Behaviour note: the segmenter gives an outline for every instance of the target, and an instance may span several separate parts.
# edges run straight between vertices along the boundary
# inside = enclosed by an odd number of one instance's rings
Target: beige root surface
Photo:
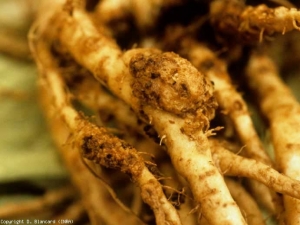
[[[275,66],[271,59],[267,55],[255,53],[251,57],[248,66],[247,75],[249,86],[256,92],[260,99],[259,104],[262,111],[269,121],[272,138],[274,145],[276,160],[280,172],[290,177],[298,180],[300,179],[299,154],[299,140],[300,109],[299,104],[289,89],[282,81],[279,77]],[[299,200],[284,195],[285,213],[285,218],[288,224],[296,224],[300,222],[299,218],[300,204]]]
[[[153,175],[149,172],[144,163],[142,158],[137,153],[135,149],[127,143],[120,140],[107,132],[106,128],[97,127],[83,118],[74,110],[70,104],[69,97],[65,91],[63,81],[59,74],[59,70],[55,68],[55,65],[46,49],[47,46],[42,43],[37,42],[32,47],[35,52],[40,67],[41,73],[47,73],[40,77],[40,86],[42,93],[42,100],[45,107],[50,107],[47,115],[52,124],[56,134],[55,138],[59,146],[69,147],[67,151],[62,147],[62,153],[73,175],[77,174],[74,178],[78,187],[82,190],[84,195],[90,192],[91,198],[88,204],[98,204],[93,195],[99,191],[90,191],[86,190],[87,186],[83,182],[81,177],[92,177],[96,183],[91,185],[96,188],[98,180],[86,169],[80,158],[80,152],[86,158],[106,167],[114,169],[118,169],[122,172],[130,175],[140,188],[142,198],[153,210],[156,216],[157,224],[163,224],[167,223],[174,224],[181,224],[177,211],[166,198],[159,183]],[[108,217],[109,213],[105,212],[100,215],[97,209],[90,211],[95,214],[91,216],[96,224],[103,215]],[[90,174],[86,175],[77,176],[79,172]],[[86,208],[94,208],[90,205]],[[131,216],[133,220],[137,219],[133,216]],[[119,217],[118,222],[123,221]],[[78,163],[80,165],[73,164],[72,162]],[[102,196],[99,198],[106,198]],[[57,123],[54,119],[58,120]]]
[[[228,74],[225,62],[217,58],[217,57],[213,52],[203,45],[192,40],[187,40],[183,42],[182,51],[186,52],[187,57],[191,62],[194,65],[208,77],[214,84],[216,98],[223,113],[229,117],[233,124],[235,131],[239,137],[239,139],[244,146],[244,154],[248,157],[254,159],[267,165],[273,166],[273,163],[265,150],[261,141],[254,127],[251,116],[246,103],[242,97],[242,96],[236,89],[233,84],[229,74]],[[250,180],[249,184],[253,193],[262,204],[275,214],[280,215],[282,208],[280,197],[270,190],[265,186],[251,180]]]
[[[234,89],[227,73],[225,63],[214,56],[212,52],[193,42],[190,47],[183,45],[184,50],[189,52],[188,58],[191,62],[172,52],[166,52],[152,48],[134,48],[122,51],[106,22],[112,19],[103,17],[104,21],[96,22],[97,15],[87,13],[84,8],[85,1],[69,1],[62,5],[54,5],[34,26],[31,38],[31,46],[40,71],[39,84],[41,91],[41,99],[55,139],[75,184],[82,194],[85,207],[93,224],[105,223],[110,224],[142,224],[140,218],[127,208],[116,198],[109,198],[108,192],[114,195],[109,187],[91,173],[90,165],[116,170],[128,175],[132,182],[139,187],[141,199],[137,197],[137,191],[133,189],[132,210],[143,215],[140,199],[150,206],[157,224],[190,224],[194,223],[225,224],[260,224],[264,223],[253,200],[246,191],[233,182],[224,180],[224,176],[248,177],[259,182],[284,195],[286,211],[286,221],[297,222],[297,209],[291,209],[292,204],[299,204],[294,198],[300,199],[300,186],[297,169],[293,160],[297,159],[297,135],[280,136],[277,125],[282,129],[289,125],[288,120],[281,124],[279,118],[286,112],[294,124],[298,124],[298,117],[294,116],[299,111],[295,101],[287,90],[274,82],[267,84],[249,76],[250,83],[259,86],[262,111],[270,120],[279,169],[288,176],[283,175],[271,167],[272,162],[264,152],[249,115],[246,104],[242,98]],[[151,129],[153,139],[160,139],[159,143],[166,151],[175,170],[185,181],[178,182],[188,187],[190,192],[182,194],[194,200],[186,207],[195,213],[194,221],[186,222],[185,218],[165,195],[166,191],[159,181],[159,171],[155,170],[156,165],[150,161],[146,161],[132,145],[110,133],[111,130],[122,137],[122,130],[105,128],[90,121],[70,103],[75,99],[98,114],[106,104],[117,122],[138,132],[143,128]],[[264,34],[270,35],[283,28],[283,32],[298,28],[296,23],[298,12],[284,8],[277,8],[271,11],[261,5],[253,9],[240,4],[224,6],[227,1],[214,1],[211,5],[211,22],[218,32],[228,25],[221,14],[218,18],[219,10],[234,10],[239,20],[233,30],[241,35],[250,34],[261,41]],[[210,121],[214,118],[218,103],[226,111],[234,123],[239,142],[246,145],[248,158],[242,157],[230,152],[218,141],[210,139],[221,127],[210,128]],[[95,9],[100,10],[117,10],[124,9],[125,18],[127,13],[133,13],[137,20],[147,14],[156,19],[159,8],[176,3],[170,0],[165,5],[160,1],[149,1],[145,6],[132,0],[127,4],[117,1],[111,6],[108,1],[101,1]],[[287,19],[277,27],[267,27],[269,19],[250,20],[251,16],[255,17],[265,8],[269,14],[276,15],[269,21],[278,21],[280,15]],[[271,70],[266,62],[262,63],[262,68],[258,68],[251,58],[248,74],[259,74]],[[142,24],[152,26],[149,21],[141,20],[138,26],[143,34]],[[251,210],[242,203],[245,198],[255,209]],[[127,109],[121,101],[110,105],[114,98],[119,98],[127,104]],[[272,88],[277,89],[272,97],[264,97]],[[283,104],[278,96],[288,93]],[[293,155],[281,150],[285,148],[292,149]],[[113,219],[109,219],[115,207],[117,209]],[[135,5],[133,11],[129,10],[128,5]],[[100,84],[112,93],[104,92]],[[297,134],[298,128],[290,124],[293,129]],[[151,154],[150,144],[146,154]],[[276,111],[273,104],[281,109]],[[99,210],[99,206],[104,207],[104,211]],[[240,27],[246,26],[246,32]],[[261,21],[266,23],[262,28]],[[131,138],[137,142],[137,137]]]
[[[179,145],[177,151],[173,146],[169,147],[169,153],[175,167],[189,182],[192,187],[193,193],[197,202],[201,204],[202,212],[209,221],[213,223],[219,223],[220,218],[216,219],[210,209],[214,208],[222,214],[221,219],[224,223],[245,224],[244,220],[238,208],[232,199],[221,175],[213,164],[207,142],[206,136],[202,133],[202,129],[207,129],[209,124],[209,120],[213,115],[213,109],[216,105],[213,100],[212,96],[212,89],[209,82],[194,68],[185,60],[172,53],[161,53],[156,50],[147,50],[139,49],[126,52],[123,62],[121,52],[111,39],[97,32],[83,12],[76,10],[72,12],[73,17],[67,17],[67,12],[63,12],[54,18],[60,20],[56,22],[57,26],[64,26],[59,29],[58,37],[78,61],[93,72],[95,77],[110,88],[115,94],[119,96],[127,102],[137,111],[144,110],[146,118],[158,124],[160,115],[156,114],[156,108],[161,108],[168,113],[166,115],[170,114],[171,118],[186,117],[188,122],[182,126],[182,119],[180,119],[176,129],[176,135],[184,136],[182,137],[187,140],[196,129],[200,129],[200,136],[201,140],[185,142],[193,148],[188,152],[184,150],[184,145]],[[142,85],[142,87],[147,88],[147,82],[151,82],[153,78],[153,93],[142,95],[136,85]],[[198,168],[196,161],[189,163],[193,154],[198,155],[198,159],[203,161],[203,167]],[[156,80],[152,77],[152,70],[157,72],[161,78]],[[164,97],[155,100],[155,91]],[[200,175],[193,175],[188,171],[194,171],[196,168]],[[206,196],[214,197],[217,201],[205,200]],[[156,61],[163,66],[158,68],[151,61]],[[205,96],[205,100],[199,102],[198,97],[200,95]],[[198,154],[197,148],[200,143],[203,150]],[[132,75],[129,74],[126,64],[130,67]],[[150,111],[146,112],[146,104],[150,106]],[[207,189],[200,188],[203,183],[207,186]],[[185,166],[189,166],[189,170],[182,170]],[[162,130],[158,132],[163,136],[165,131]],[[168,103],[174,99],[174,106]],[[180,134],[183,128],[185,135]],[[155,86],[160,87],[160,89],[155,90]],[[201,119],[196,121],[193,117]],[[203,81],[199,83],[199,77]],[[177,79],[176,73],[180,74]],[[140,75],[141,70],[145,72]],[[183,158],[182,162],[177,160]],[[167,137],[168,141],[172,137]],[[175,117],[171,113],[175,113]],[[176,82],[174,86],[171,85]]]
[[[245,147],[243,153],[248,157],[259,161],[269,165],[273,164],[270,158],[265,150],[261,141],[254,127],[251,116],[246,103],[242,96],[242,94],[237,91],[227,70],[226,62],[218,58],[216,54],[202,43],[201,43],[190,37],[188,33],[192,33],[194,31],[190,28],[195,25],[193,24],[186,29],[179,26],[171,27],[169,32],[167,32],[166,39],[165,41],[168,48],[175,48],[182,56],[187,58],[197,69],[205,74],[214,84],[214,93],[220,109],[225,116],[227,116],[232,123],[233,127],[241,142]],[[253,181],[249,181],[253,193],[262,204],[275,214],[279,215],[282,210],[282,206],[280,197],[276,193],[272,192],[265,186]],[[175,35],[169,35],[173,33]]]
[[[265,224],[265,222],[261,212],[258,205],[254,199],[252,197],[245,189],[242,185],[235,181],[227,178],[225,181],[234,199],[237,203],[241,209],[245,217],[248,224],[251,225],[261,225]]]
[[[151,0],[147,1],[131,0],[126,1],[118,0],[111,1],[109,0],[103,0],[98,4],[94,13],[96,18],[101,21],[101,23],[109,25],[109,24],[119,20],[119,21],[129,16],[133,16],[137,22],[137,26],[144,31],[150,28],[153,28],[157,22],[156,20],[159,16],[161,10],[170,6],[183,4],[180,0]],[[126,29],[126,24],[122,25],[118,28],[122,29]]]
[[[211,20],[215,28],[225,35],[233,36],[234,35],[244,41],[249,42],[262,41],[275,33],[285,34],[287,32],[294,30],[300,30],[300,28],[298,24],[300,19],[300,13],[295,7],[287,8],[283,6],[274,8],[270,8],[266,5],[262,4],[255,6],[246,6],[243,1],[235,0],[233,1],[213,0],[210,7]]]

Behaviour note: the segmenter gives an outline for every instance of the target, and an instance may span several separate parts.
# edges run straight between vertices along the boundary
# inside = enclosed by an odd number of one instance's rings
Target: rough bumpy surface
[[[127,174],[131,176],[136,177],[140,174],[144,165],[143,164],[141,158],[133,147],[124,141],[122,141],[110,134],[103,128],[97,128],[95,125],[83,127],[80,133],[83,134],[80,148],[84,157],[93,161],[96,163],[108,168],[118,169]],[[90,135],[84,135],[88,133]]]
[[[213,95],[213,85],[195,68],[186,60],[171,52],[164,53],[155,53],[148,55],[141,53],[132,58],[129,64],[131,74],[135,78],[132,83],[133,95],[140,100],[141,105],[150,105],[153,107],[161,109],[165,111],[173,113],[181,117],[185,117],[190,114],[195,115],[199,113],[199,111],[209,119],[214,118],[214,111],[217,105]]]

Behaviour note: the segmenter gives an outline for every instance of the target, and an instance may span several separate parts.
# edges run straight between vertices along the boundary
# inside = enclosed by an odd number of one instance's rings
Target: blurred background
[[[36,87],[37,73],[36,67],[31,57],[27,41],[27,37],[30,27],[34,20],[40,1],[32,0],[0,0],[0,219],[8,213],[7,208],[11,214],[18,203],[36,199],[43,195],[50,189],[64,186],[68,181],[68,174],[61,161],[53,144],[38,103],[38,95]],[[280,67],[284,79],[292,88],[299,100],[300,98],[300,91],[298,90],[300,85],[299,66],[300,52],[299,40],[300,36],[299,32],[293,32],[285,36],[279,36],[272,44],[273,48],[270,48],[277,63]],[[255,120],[259,131],[261,121],[258,116],[255,116],[255,110],[252,109],[254,119]],[[260,132],[266,136],[266,143],[268,138],[264,131]],[[290,52],[294,51],[296,54],[286,54]]]
[[[40,1],[30,0],[1,0],[0,3],[0,219],[3,207],[8,203],[14,203],[32,198],[38,197],[44,193],[46,188],[60,186],[67,180],[67,174],[56,152],[39,107],[38,102],[38,95],[36,92],[36,82],[37,72],[29,51],[27,40],[28,31],[34,19],[36,10]]]

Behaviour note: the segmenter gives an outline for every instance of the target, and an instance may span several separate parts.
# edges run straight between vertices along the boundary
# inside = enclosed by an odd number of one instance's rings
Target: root
[[[276,76],[276,71],[268,59],[258,54],[252,54],[247,69],[248,85],[257,93],[261,110],[270,123],[276,155],[276,165],[269,159],[256,132],[245,101],[235,87],[227,69],[235,66],[235,62],[242,56],[241,62],[245,63],[248,58],[243,56],[245,44],[253,43],[279,32],[287,32],[294,29],[298,30],[298,11],[281,7],[271,9],[264,5],[246,6],[243,1],[216,0],[209,3],[200,3],[207,6],[203,11],[206,15],[197,18],[192,17],[176,26],[176,18],[167,26],[163,18],[161,27],[175,33],[172,37],[161,38],[165,33],[155,26],[163,11],[185,3],[175,0],[162,1],[150,0],[143,3],[133,0],[127,2],[113,1],[56,0],[35,23],[30,34],[30,46],[40,73],[38,81],[42,106],[63,159],[70,172],[73,182],[81,194],[83,204],[92,224],[142,224],[155,222],[159,225],[174,224],[265,224],[254,198],[268,199],[263,204],[280,219],[282,211],[279,193],[284,194],[286,222],[297,221],[300,194],[299,169],[296,162],[298,151],[299,105],[289,91]],[[240,156],[229,151],[219,130],[217,112],[224,119],[224,112],[232,122],[235,146],[243,145],[245,149]],[[218,34],[228,37],[235,35],[239,43],[229,43],[217,37],[209,43],[218,49],[220,55],[233,44],[235,53],[227,52],[229,61],[220,60],[202,39],[212,36],[212,29]],[[131,27],[138,35],[136,46],[140,44],[156,46],[158,48],[136,48],[121,50],[130,46],[131,41],[121,40],[123,32],[131,32]],[[257,197],[251,197],[242,186],[223,176],[248,177]],[[160,170],[165,162],[172,179],[167,181]],[[84,211],[75,202],[73,217],[80,217]],[[117,198],[113,190],[122,184],[122,201]],[[90,120],[81,110],[95,116]],[[163,49],[172,50],[177,52],[164,52]],[[219,105],[223,115],[216,110]],[[139,188],[140,192],[134,189],[133,184]],[[210,24],[206,21],[210,14]],[[174,192],[178,198],[172,199]],[[185,23],[191,24],[185,29]],[[155,43],[155,38],[162,39]],[[203,35],[202,30],[209,32]],[[151,43],[143,44],[151,39]]]
[[[156,216],[156,220],[157,224],[164,224],[167,222],[173,224],[181,224],[180,219],[176,211],[166,198],[159,183],[153,175],[149,172],[142,159],[133,147],[124,141],[122,141],[107,132],[106,128],[97,127],[83,118],[74,110],[70,104],[67,93],[65,93],[62,80],[56,68],[55,70],[55,65],[51,64],[51,57],[46,51],[46,47],[37,42],[37,58],[40,62],[41,69],[46,68],[42,71],[48,75],[40,78],[41,88],[47,89],[46,86],[50,87],[47,91],[52,94],[51,104],[54,109],[54,113],[57,113],[63,120],[68,128],[70,133],[77,134],[68,139],[68,145],[75,150],[80,151],[83,157],[103,166],[112,169],[116,169],[126,174],[130,175],[131,179],[140,187],[143,200],[152,208]]]
[[[75,198],[76,194],[75,190],[71,186],[68,186],[55,190],[48,191],[45,195],[36,200],[34,200],[22,203],[13,203],[0,207],[0,216],[4,219],[21,218],[33,216],[39,214],[41,215],[46,212],[48,213],[52,211],[60,204],[67,201]]]
[[[286,176],[282,175],[271,167],[252,159],[248,159],[234,154],[220,146],[214,142],[210,142],[212,143],[211,147],[213,154],[215,162],[218,163],[219,168],[223,171],[225,175],[236,176],[241,176],[251,178],[260,182],[264,184],[272,189],[277,192],[291,196],[300,199],[300,182]],[[247,168],[253,168],[250,170]]]
[[[249,43],[263,40],[263,35],[267,36],[271,36],[277,33],[285,33],[294,30],[299,30],[299,26],[297,24],[300,18],[300,12],[295,8],[287,8],[283,6],[271,8],[263,4],[254,7],[252,6],[246,6],[243,1],[213,0],[210,7],[211,21],[214,26],[221,34],[233,37],[232,35],[238,35],[239,38]]]
[[[151,117],[156,128],[161,135],[167,135],[165,139],[168,146],[168,151],[175,167],[190,183],[195,199],[201,204],[203,213],[213,224],[218,222],[209,209],[214,208],[222,215],[218,220],[244,225],[244,221],[236,205],[232,199],[220,174],[211,162],[211,157],[205,135],[202,133],[202,129],[207,129],[209,118],[213,117],[215,104],[211,96],[212,90],[210,86],[205,85],[209,83],[204,77],[201,83],[194,74],[201,75],[184,60],[171,53],[162,54],[156,50],[132,50],[125,53],[122,60],[122,54],[114,42],[110,39],[97,32],[82,11],[74,10],[73,17],[69,17],[63,12],[54,18],[60,18],[58,26],[62,28],[58,36],[61,41],[68,49],[79,63],[90,69],[96,78],[106,85],[118,96],[131,105],[134,110],[145,113],[142,117],[146,119]],[[157,94],[162,95],[160,102],[155,99],[155,94],[143,94],[139,92],[138,86],[144,86],[149,78],[140,72],[148,68],[145,60],[160,60],[166,67],[149,68],[149,75],[160,76],[165,81],[155,80],[153,85],[158,85]],[[94,132],[97,137],[90,136],[82,137],[78,143],[85,152],[92,153],[93,157],[97,155],[94,151],[93,142],[98,143],[98,138],[102,137],[103,133],[97,136],[95,128],[86,131],[87,133]],[[164,130],[164,122],[160,123],[162,111],[157,111],[158,106],[167,112],[175,113],[175,117],[171,114],[166,113],[166,118],[175,122],[175,136],[172,126]],[[188,152],[184,151],[185,147],[181,143],[179,146],[173,145],[172,137],[182,137],[185,143],[194,147]],[[199,168],[195,163],[188,163],[192,154],[198,155],[197,159],[203,162],[203,167]],[[192,118],[191,122],[176,117],[193,117],[193,114],[203,119],[192,126],[188,124],[196,121]],[[189,141],[189,137],[195,130],[200,128],[199,141]],[[178,83],[173,87],[163,84],[166,82],[171,84],[174,80]],[[167,72],[162,71],[172,64],[174,68]],[[198,175],[192,176],[189,171],[199,171]],[[202,154],[196,153],[201,142]],[[207,96],[199,103],[199,95]],[[160,84],[165,86],[165,92],[161,92]],[[94,158],[100,164],[106,160]],[[212,173],[213,177],[207,178],[206,173]],[[208,179],[214,180],[211,187]],[[125,167],[123,171],[129,172],[129,168]],[[175,105],[168,105],[171,100]],[[204,184],[208,187],[199,189]],[[130,67],[130,71],[126,68],[126,64]],[[207,199],[208,195],[210,199],[216,198],[212,201]],[[170,72],[175,76],[170,78]],[[181,170],[187,166],[188,170]],[[201,115],[202,110],[206,115]],[[177,161],[182,157],[182,162]],[[198,179],[200,175],[204,179]],[[185,130],[183,135],[181,130]],[[220,200],[224,204],[219,204]],[[227,215],[231,215],[230,220]],[[176,73],[180,74],[177,78]],[[83,50],[85,54],[81,55]],[[183,75],[188,77],[180,77]]]
[[[242,186],[242,185],[235,181],[231,179],[226,178],[225,181],[234,199],[237,203],[241,209],[248,224],[251,225],[263,225],[266,223],[265,222],[258,206],[254,199],[250,196],[250,195]]]
[[[292,178],[299,180],[300,176],[298,163],[294,163],[299,159],[300,154],[299,150],[300,140],[298,136],[300,123],[299,104],[287,86],[283,83],[279,77],[276,67],[272,61],[267,55],[258,53],[253,53],[249,62],[247,70],[247,76],[249,85],[254,92],[259,96],[259,105],[264,115],[268,120],[270,124],[270,130],[275,151],[276,163],[277,161],[279,171]],[[300,201],[284,195],[284,204],[286,209],[285,214],[285,218],[287,222],[292,224],[299,220]]]
[[[244,151],[246,156],[273,167],[273,163],[264,149],[255,129],[246,103],[240,94],[236,90],[227,71],[225,62],[217,58],[214,53],[202,44],[202,45],[190,39],[186,39],[182,45],[182,49],[186,54],[188,59],[214,83],[216,99],[219,105],[221,110],[223,110],[224,114],[229,117],[233,124],[233,126],[241,142],[245,147]],[[276,194],[269,190],[265,186],[250,180],[249,184],[253,192],[257,197],[259,199],[261,199],[263,204],[274,214],[280,215],[281,212],[280,199]],[[264,198],[259,197],[260,196],[264,196]]]

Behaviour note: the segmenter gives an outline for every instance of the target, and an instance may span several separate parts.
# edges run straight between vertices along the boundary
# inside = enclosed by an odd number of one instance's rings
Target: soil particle
[[[108,168],[121,170],[123,172],[132,176],[133,177],[137,177],[141,172],[144,165],[142,158],[138,154],[136,150],[129,144],[108,133],[105,128],[97,127],[93,125],[89,124],[89,126],[85,126],[80,132],[82,136],[80,148],[82,153],[83,157],[93,161],[94,162]]]
[[[214,114],[214,110],[217,105],[213,97],[213,87],[209,81],[195,68],[186,60],[171,52],[164,53],[159,53],[147,54],[139,53],[132,58],[129,64],[130,72],[134,78],[131,85],[133,91],[133,95],[139,99],[141,106],[150,105],[155,108],[161,109],[165,111],[173,113],[181,117],[185,117],[188,114],[195,114],[200,109],[204,112],[206,112],[208,118],[212,118]]]

